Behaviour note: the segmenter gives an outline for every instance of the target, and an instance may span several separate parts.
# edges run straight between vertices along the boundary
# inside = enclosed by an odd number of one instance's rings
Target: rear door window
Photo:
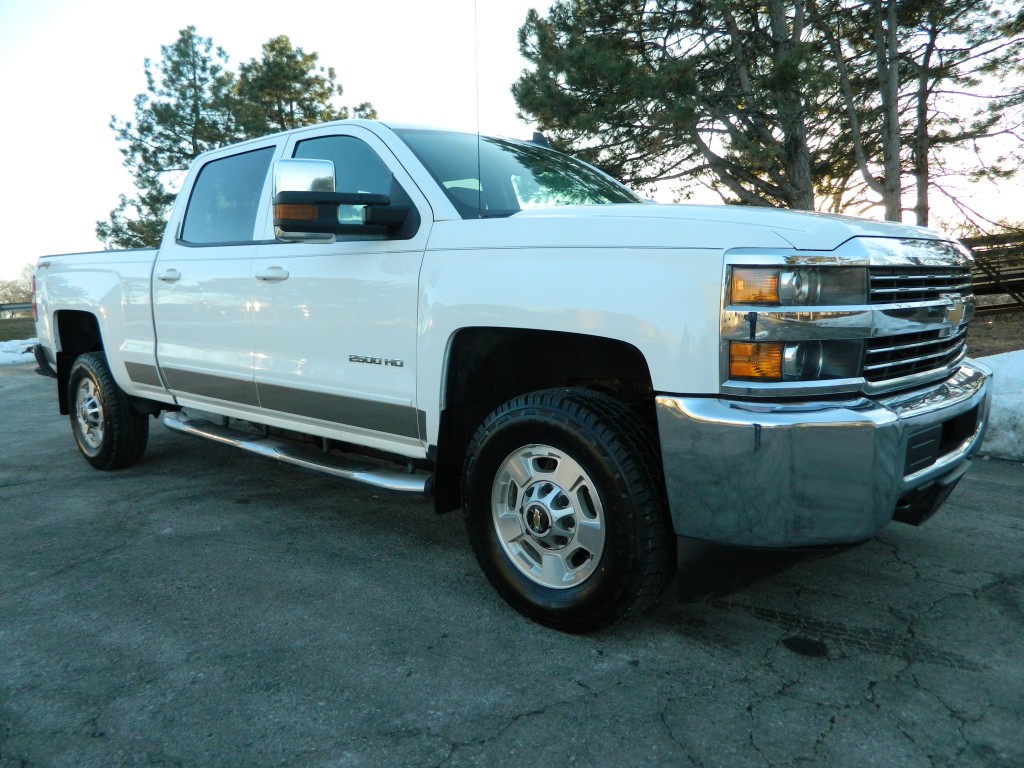
[[[195,244],[220,244],[253,242],[255,224],[268,171],[275,152],[275,147],[268,147],[211,161],[202,168],[192,190],[185,216],[181,238],[185,242]]]

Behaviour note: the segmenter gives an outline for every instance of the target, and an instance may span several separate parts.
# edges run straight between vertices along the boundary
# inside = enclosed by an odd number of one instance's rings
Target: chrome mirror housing
[[[296,231],[295,227],[304,221],[312,224],[316,218],[316,208],[309,204],[298,204],[284,201],[294,193],[335,193],[335,165],[331,160],[312,159],[282,159],[275,162],[273,177],[273,213],[275,225],[275,235],[278,239],[291,242],[333,242],[335,235],[330,232]]]

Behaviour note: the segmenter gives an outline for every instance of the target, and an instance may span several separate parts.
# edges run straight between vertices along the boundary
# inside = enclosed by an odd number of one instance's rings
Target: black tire
[[[532,392],[505,403],[485,419],[470,442],[464,472],[464,513],[469,538],[482,571],[501,596],[522,614],[544,625],[570,632],[593,631],[650,606],[669,582],[675,567],[675,543],[665,506],[659,465],[652,438],[626,406],[610,397],[579,388]]]
[[[84,457],[95,469],[114,470],[132,466],[141,459],[147,444],[149,429],[147,416],[134,411],[127,396],[116,384],[107,364],[105,354],[95,352],[80,355],[72,366],[69,379],[68,392],[72,430],[77,445]]]

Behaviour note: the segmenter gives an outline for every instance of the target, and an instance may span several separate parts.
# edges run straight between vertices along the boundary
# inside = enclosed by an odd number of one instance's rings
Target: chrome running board
[[[409,493],[426,493],[430,487],[432,474],[422,470],[403,471],[384,467],[367,460],[362,462],[323,452],[314,447],[299,443],[251,433],[216,424],[206,419],[186,416],[183,412],[166,412],[162,419],[164,425],[174,431],[208,439],[239,448],[258,455],[318,472],[388,490]]]

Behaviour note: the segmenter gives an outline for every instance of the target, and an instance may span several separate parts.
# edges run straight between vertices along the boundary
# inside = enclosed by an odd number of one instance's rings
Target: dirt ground
[[[968,334],[968,354],[973,358],[1024,349],[1024,310],[1013,313],[976,316],[972,322]]]

